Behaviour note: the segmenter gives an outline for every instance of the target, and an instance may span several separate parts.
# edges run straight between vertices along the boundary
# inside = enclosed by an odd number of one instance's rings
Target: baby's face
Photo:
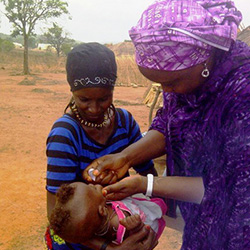
[[[106,201],[106,199],[103,194],[102,191],[103,186],[99,185],[88,184],[88,185],[84,183],[78,182],[79,183],[75,183],[76,187],[75,195],[73,203],[78,205],[77,206],[78,208],[82,205],[84,206],[84,210],[87,210],[89,205],[90,206],[93,208],[96,207],[96,208],[100,205],[105,205]]]
[[[86,195],[91,198],[91,202],[92,206],[97,206],[101,204],[105,204],[106,203],[106,199],[103,194],[102,189],[103,187],[101,185],[97,185],[89,184],[85,186]]]
[[[65,239],[72,243],[81,243],[83,239],[91,238],[95,231],[97,226],[99,226],[101,222],[98,213],[99,206],[104,207],[106,203],[106,199],[103,194],[101,185],[86,184],[84,183],[78,182],[73,184],[76,188],[74,198],[70,201],[69,201],[67,206],[71,209],[73,228],[71,231],[71,238]]]

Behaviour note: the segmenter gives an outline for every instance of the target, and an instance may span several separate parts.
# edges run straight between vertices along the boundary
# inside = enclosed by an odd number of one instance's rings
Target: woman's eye
[[[100,99],[100,102],[104,102],[108,100],[108,98],[104,98]]]

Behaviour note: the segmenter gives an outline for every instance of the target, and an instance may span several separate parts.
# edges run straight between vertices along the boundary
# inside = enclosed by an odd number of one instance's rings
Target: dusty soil
[[[47,223],[46,218],[46,202],[45,179],[46,165],[45,148],[46,138],[54,121],[62,115],[64,108],[70,97],[69,87],[66,82],[64,74],[43,74],[33,75],[25,79],[24,76],[12,74],[11,71],[0,69],[0,94],[1,98],[0,109],[0,132],[1,136],[0,145],[0,228],[0,250],[22,250],[27,249],[36,250],[40,250],[44,249],[43,242],[43,235]],[[142,104],[143,95],[146,90],[145,87],[134,88],[132,87],[116,87],[114,97],[116,106],[124,107],[132,113],[141,127],[141,131],[146,131],[148,127],[148,120],[149,108]],[[166,249],[171,250],[176,250],[180,248],[183,222],[180,216],[176,219],[171,219],[166,217],[167,225],[158,245],[155,249],[160,250]],[[158,159],[156,162],[158,170],[161,174],[163,168],[162,159]]]

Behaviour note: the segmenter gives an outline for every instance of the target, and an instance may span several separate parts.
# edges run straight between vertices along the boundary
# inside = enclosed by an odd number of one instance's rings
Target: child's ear
[[[99,215],[102,217],[107,216],[108,210],[106,206],[100,205],[99,204],[98,211]]]

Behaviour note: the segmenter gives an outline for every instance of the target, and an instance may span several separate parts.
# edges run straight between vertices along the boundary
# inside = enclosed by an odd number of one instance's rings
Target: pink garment
[[[112,204],[112,208],[116,213],[119,219],[120,220],[125,218],[124,211],[125,211],[132,215],[139,214],[141,218],[144,223],[150,225],[157,235],[157,240],[163,232],[165,225],[165,221],[162,216],[166,214],[167,208],[166,204],[163,200],[159,198],[154,198],[150,199],[134,197],[132,198],[126,198],[120,201],[107,202],[107,204]],[[119,224],[117,231],[115,243],[117,244],[121,244],[124,238],[125,233],[126,229],[123,225]]]

